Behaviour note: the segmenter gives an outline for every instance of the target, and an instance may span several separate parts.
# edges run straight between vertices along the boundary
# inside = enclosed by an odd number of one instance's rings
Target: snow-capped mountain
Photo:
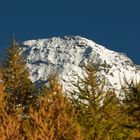
[[[65,91],[66,90],[70,91],[74,88],[71,81],[77,82],[77,73],[82,78],[85,74],[84,66],[89,60],[94,62],[95,63],[100,65],[99,79],[102,79],[104,76],[106,80],[106,86],[109,90],[109,88],[113,88],[119,91],[124,83],[125,78],[128,82],[132,80],[132,79],[136,82],[140,80],[140,70],[138,66],[134,65],[132,61],[127,57],[124,54],[116,52],[109,50],[102,46],[97,44],[94,42],[85,38],[78,36],[67,36],[63,37],[55,37],[47,39],[30,40],[28,41],[23,42],[23,51],[25,55],[28,69],[29,67],[30,73],[30,77],[33,82],[37,82],[38,83],[43,80],[43,81],[47,80],[47,75],[51,72],[56,70],[59,74],[60,81],[63,85]]]

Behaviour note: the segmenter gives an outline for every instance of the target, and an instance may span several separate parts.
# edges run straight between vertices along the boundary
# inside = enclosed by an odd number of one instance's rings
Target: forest
[[[0,140],[140,140],[140,83],[134,84],[133,81],[125,87],[122,87],[122,91],[124,95],[124,99],[116,97],[116,92],[113,88],[107,91],[104,90],[104,80],[97,82],[97,75],[98,67],[93,67],[89,64],[85,66],[87,76],[83,78],[78,77],[78,82],[74,85],[77,89],[76,91],[72,91],[68,97],[63,91],[63,86],[59,82],[57,74],[50,73],[48,76],[48,81],[47,85],[43,85],[38,88],[29,78],[29,73],[24,57],[21,52],[21,48],[19,44],[14,38],[10,46],[6,51],[5,56],[1,63],[0,74]]]

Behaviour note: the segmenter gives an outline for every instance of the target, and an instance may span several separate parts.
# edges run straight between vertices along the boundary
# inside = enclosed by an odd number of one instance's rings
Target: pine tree
[[[17,43],[15,39],[14,39],[11,44],[10,48],[8,48],[6,52],[6,56],[3,63],[2,68],[3,78],[5,87],[5,91],[7,94],[7,105],[10,110],[14,107],[22,106],[24,109],[24,111],[26,111],[28,107],[29,103],[30,105],[32,101],[33,103],[33,85],[29,79],[29,73],[27,69],[26,64],[24,60],[24,58],[21,52],[21,48],[19,44]]]

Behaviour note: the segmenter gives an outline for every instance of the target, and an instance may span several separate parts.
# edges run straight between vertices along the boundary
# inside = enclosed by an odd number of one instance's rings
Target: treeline
[[[0,84],[0,140],[140,140],[140,85],[139,83],[135,85],[132,83],[123,88],[123,92],[124,98],[117,98],[114,90],[104,91],[104,80],[98,83],[97,74],[98,67],[93,67],[89,64],[90,65],[85,66],[87,76],[82,79],[78,77],[78,82],[74,85],[78,90],[69,93],[71,97],[66,96],[67,94],[62,92],[62,85],[59,84],[57,75],[50,74],[48,77],[48,82],[47,86],[43,86],[39,89],[30,81],[29,77],[29,73],[20,48],[19,44],[14,39],[10,47],[7,49],[5,58],[2,63],[1,67]]]

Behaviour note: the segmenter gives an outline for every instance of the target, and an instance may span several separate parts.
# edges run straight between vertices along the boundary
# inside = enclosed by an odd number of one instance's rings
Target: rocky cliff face
[[[107,89],[112,88],[113,88],[119,91],[121,90],[121,85],[125,84],[124,80],[125,78],[128,82],[133,79],[137,83],[140,79],[140,69],[135,65],[133,63],[128,57],[123,54],[109,50],[102,46],[97,44],[94,42],[85,38],[78,36],[67,36],[63,37],[55,37],[47,39],[30,40],[28,41],[23,42],[23,52],[25,55],[28,69],[29,67],[30,73],[30,77],[33,82],[40,83],[40,81],[45,81],[47,80],[47,76],[49,73],[53,71],[57,71],[59,74],[60,81],[63,85],[65,91],[66,90],[71,91],[73,88],[73,84],[72,86],[71,81],[77,82],[77,75],[81,77],[85,76],[84,66],[89,60],[94,62],[92,63],[96,64],[100,64],[99,71],[99,79],[102,79],[104,76],[106,80],[105,84]]]

